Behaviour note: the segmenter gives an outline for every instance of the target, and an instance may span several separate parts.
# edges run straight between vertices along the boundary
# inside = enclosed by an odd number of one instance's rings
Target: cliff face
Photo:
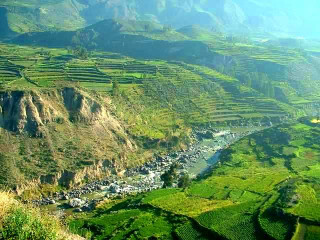
[[[134,144],[126,137],[125,130],[117,119],[110,114],[110,111],[107,110],[105,105],[101,103],[94,99],[84,92],[78,91],[73,88],[64,88],[61,92],[63,99],[64,106],[68,112],[69,120],[75,123],[81,123],[86,124],[90,126],[94,129],[97,134],[102,134],[102,133],[110,135],[111,138],[114,133],[116,136],[115,141],[120,140],[131,150],[134,150],[135,148]],[[101,99],[102,102],[107,100],[106,99]],[[109,101],[106,102],[110,103]]]
[[[70,122],[79,122],[92,125],[108,125],[107,127],[116,131],[122,131],[120,124],[115,118],[110,115],[110,112],[107,111],[106,107],[92,98],[87,94],[83,92],[78,91],[73,88],[65,88],[60,92],[63,98],[63,102],[66,109],[68,112]]]
[[[137,148],[134,142],[127,134],[122,122],[113,115],[113,106],[110,99],[104,96],[92,96],[87,92],[73,88],[65,88],[56,90],[38,92],[34,91],[26,92],[20,91],[4,92],[0,93],[0,150],[7,162],[11,162],[19,177],[14,179],[21,179],[14,183],[10,182],[10,185],[23,185],[27,182],[58,184],[69,187],[80,184],[85,180],[100,178],[112,172],[116,173],[121,171],[127,166],[129,161],[128,155],[135,153]],[[0,185],[8,183],[0,181]]]
[[[58,117],[58,113],[49,103],[44,101],[39,94],[33,92],[27,93],[20,91],[13,92],[6,92],[0,94],[0,127],[6,129],[10,131],[21,133],[26,132],[33,136],[42,136],[43,127],[48,123],[54,121]]]

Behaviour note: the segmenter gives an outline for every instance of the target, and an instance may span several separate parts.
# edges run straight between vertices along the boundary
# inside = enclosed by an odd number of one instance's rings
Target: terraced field
[[[278,240],[293,239],[316,239],[320,238],[318,225],[320,220],[318,211],[319,207],[319,189],[318,172],[320,164],[319,160],[316,156],[320,155],[320,142],[314,142],[314,136],[320,134],[320,125],[312,122],[310,118],[303,118],[297,123],[287,124],[265,130],[247,137],[241,140],[222,152],[220,163],[204,178],[193,182],[187,189],[163,189],[144,194],[131,197],[118,203],[112,202],[102,204],[96,211],[84,217],[80,215],[71,220],[71,224],[78,224],[95,237],[99,239],[103,231],[99,222],[101,217],[110,213],[112,217],[117,219],[123,216],[124,211],[136,211],[139,217],[142,211],[149,211],[158,212],[157,217],[170,216],[175,222],[162,222],[157,231],[152,234],[152,226],[142,222],[135,225],[127,225],[120,231],[104,237],[115,239],[121,238],[119,234],[123,231],[127,233],[131,231],[127,238],[134,238],[143,231],[149,233],[143,237],[156,237],[160,239],[170,239],[175,237],[179,239],[254,239],[274,239]],[[115,223],[111,218],[102,223],[108,227]],[[167,235],[159,234],[158,230],[167,228]],[[137,221],[130,217],[126,217],[120,221]],[[300,162],[300,168],[294,167],[296,162]],[[96,232],[97,226],[101,229]],[[153,220],[158,224],[157,218]],[[304,163],[309,167],[303,167]]]
[[[16,80],[20,77],[21,77],[19,70],[20,72],[20,70],[18,66],[13,64],[10,62],[5,58],[0,58],[0,76],[1,84],[7,84],[15,80]]]
[[[318,81],[319,77],[319,71],[318,64],[313,64],[319,61],[318,57],[312,56],[301,49],[300,50],[287,48],[281,48],[277,46],[267,46],[263,44],[254,44],[250,42],[243,44],[235,42],[229,42],[226,40],[221,39],[216,42],[207,44],[213,53],[217,53],[228,58],[229,62],[223,66],[215,65],[223,72],[232,75],[238,79],[244,84],[251,87],[269,97],[275,98],[278,100],[294,104],[303,103],[301,96],[305,96],[309,101],[319,101],[318,93],[319,85]]]
[[[33,65],[29,67],[24,71],[24,75],[27,80],[41,87],[49,87],[54,86],[55,81],[56,82],[63,81],[67,80],[67,77],[65,73],[64,66],[65,63],[61,61],[41,61],[43,62],[36,63]]]
[[[76,60],[72,60],[65,65],[65,67],[64,71],[65,71],[67,76],[70,81],[81,82],[100,83],[110,83],[110,78],[98,70],[96,66],[95,67],[95,62],[87,61]]]
[[[208,68],[175,61],[151,60],[139,60],[111,53],[94,52],[90,58],[79,60],[62,49],[51,49],[20,47],[8,44],[7,51],[2,53],[0,65],[4,69],[2,75],[5,82],[21,78],[16,84],[7,85],[7,89],[18,89],[22,86],[36,87],[41,88],[56,87],[74,84],[109,95],[112,89],[112,82],[118,82],[122,96],[130,100],[130,105],[144,105],[144,118],[154,121],[153,116],[157,110],[160,116],[171,119],[164,126],[168,126],[174,116],[176,122],[192,124],[214,123],[220,124],[226,121],[231,122],[245,122],[250,121],[259,123],[263,118],[266,122],[277,121],[295,112],[295,108],[267,97],[253,89],[242,85],[238,79],[223,74]],[[132,121],[136,112],[129,111],[127,120]],[[142,130],[138,126],[136,132],[141,131],[145,133],[150,130]],[[154,129],[163,127],[163,122]]]

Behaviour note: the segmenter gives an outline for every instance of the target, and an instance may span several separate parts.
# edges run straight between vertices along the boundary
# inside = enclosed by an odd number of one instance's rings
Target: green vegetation
[[[207,212],[200,215],[197,220],[201,225],[216,232],[221,236],[223,236],[229,239],[256,239],[257,233],[256,233],[254,216],[253,215],[258,207],[256,202],[249,201],[245,203],[232,205],[234,206],[221,208],[211,212]]]
[[[171,165],[168,171],[167,171],[161,175],[161,179],[164,183],[164,188],[168,187],[172,187],[174,180],[176,180],[177,176],[176,169],[177,171],[178,165],[176,164],[172,164],[174,165]]]
[[[281,13],[292,19],[291,7],[282,2],[270,12],[259,10],[273,5],[275,0],[259,4],[255,1],[236,1],[188,1],[187,5],[177,0],[146,1],[143,5],[138,0],[122,1],[52,0],[2,0],[0,6],[0,85],[0,187],[15,189],[23,200],[47,197],[56,192],[113,174],[122,175],[125,169],[139,166],[159,155],[186,149],[195,140],[192,136],[193,129],[249,126],[268,126],[273,127],[251,135],[222,151],[219,162],[209,173],[191,182],[188,174],[178,176],[176,164],[161,174],[164,189],[103,202],[92,212],[72,215],[67,221],[72,231],[88,239],[230,239],[234,240],[273,239],[319,239],[320,233],[320,129],[319,118],[320,86],[319,81],[320,73],[319,42],[315,40],[308,41],[289,37],[274,39],[269,36],[274,26],[269,26],[265,16]],[[59,221],[30,207],[19,204],[7,193],[0,193],[0,239],[78,239],[64,230]],[[257,18],[262,20],[258,30],[251,22],[256,22],[246,9],[256,10]],[[199,22],[202,26],[192,25],[178,29],[174,27]],[[282,26],[291,26],[277,19],[279,32]],[[222,31],[229,32],[242,33],[227,36]],[[299,118],[308,114],[314,118]],[[294,24],[299,26],[297,14]],[[171,188],[177,180],[178,188]],[[266,24],[268,30],[260,32]],[[257,38],[250,39],[251,34]]]
[[[284,119],[291,119],[306,114],[302,103],[313,102],[317,99],[299,97],[299,103],[283,98],[284,94],[270,90],[270,84],[274,71],[267,73],[259,73],[260,69],[252,68],[251,84],[242,81],[241,73],[246,74],[242,68],[222,68],[217,66],[217,70],[200,65],[193,64],[204,52],[198,51],[198,47],[192,50],[188,41],[177,41],[169,44],[177,44],[190,49],[181,55],[173,54],[190,63],[173,60],[147,60],[125,56],[120,53],[96,51],[89,47],[88,52],[82,47],[75,49],[32,47],[2,44],[0,52],[0,75],[1,89],[5,92],[17,92],[22,91],[27,94],[40,96],[41,103],[49,107],[57,106],[55,120],[45,119],[39,123],[49,134],[44,143],[42,139],[12,134],[12,128],[6,127],[6,134],[1,134],[1,148],[5,149],[10,145],[13,150],[2,165],[9,166],[11,177],[10,181],[3,180],[11,185],[43,176],[57,174],[65,169],[72,172],[80,170],[90,165],[98,163],[106,152],[110,159],[120,162],[123,168],[139,165],[151,158],[153,153],[164,153],[175,149],[184,148],[190,141],[189,137],[193,126],[225,126],[247,124],[275,124]],[[124,128],[122,133],[101,135],[97,138],[95,132],[98,127],[88,132],[81,120],[81,113],[76,113],[65,108],[64,103],[60,97],[66,87],[74,88],[107,109]],[[208,57],[215,56],[220,59],[219,51],[229,57],[237,59],[240,51],[253,61],[252,52],[246,50],[248,44],[231,47],[219,34],[213,34],[207,43],[209,47]],[[303,56],[293,50],[281,50],[274,48],[270,53],[275,59],[284,57],[283,63],[278,59],[276,64],[302,61]],[[123,36],[124,32],[134,34],[132,28],[138,27],[144,30],[145,22],[128,22],[119,22],[125,26],[121,31],[115,30],[115,37]],[[292,92],[290,85],[277,82],[292,96],[301,95]],[[92,28],[103,27],[118,23],[114,21],[107,21],[96,25]],[[137,151],[127,148],[127,140],[137,146]],[[51,149],[44,152],[35,150],[43,144]],[[266,84],[257,87],[254,82],[261,78]],[[266,52],[268,48],[250,44],[251,48],[261,49]],[[31,135],[44,134],[44,130],[40,132],[32,131]],[[165,45],[158,48],[159,52],[169,46]],[[303,164],[294,161],[292,166]],[[217,44],[211,46],[210,41],[216,41]],[[195,53],[199,54],[195,58],[189,57]],[[125,155],[119,154],[126,148]],[[47,117],[46,113],[39,118]],[[291,52],[287,57],[286,51]],[[130,42],[132,38],[125,38]]]
[[[61,224],[56,218],[40,211],[34,208],[25,206],[21,204],[14,200],[13,195],[4,192],[0,192],[0,239],[39,240],[57,240],[68,239],[72,240],[80,239],[78,236],[74,236],[67,232]]]
[[[201,239],[205,239],[204,234],[204,233],[197,230],[195,228],[191,223],[187,223],[182,226],[177,228],[176,231],[178,238],[182,240],[192,240]]]
[[[139,208],[137,199],[128,198],[127,200],[118,202],[119,203],[113,204],[107,203],[98,208],[94,213],[90,213],[86,218],[77,219],[72,221],[70,225],[70,229],[77,233],[81,234],[90,238],[99,239],[142,239],[152,237],[159,239],[174,239],[174,229],[183,225],[184,224],[189,222],[187,218],[182,216],[175,216],[175,215],[164,211],[160,209],[153,208],[147,204],[143,204]],[[131,206],[124,209],[122,209],[123,206]],[[141,201],[141,197],[137,198]]]
[[[130,217],[123,216],[133,211],[136,216],[141,211],[160,211],[164,214],[172,214],[170,219],[186,217],[178,225],[171,222],[162,225],[158,230],[171,227],[170,233],[181,239],[211,239],[215,237],[221,239],[258,239],[262,238],[271,239],[317,239],[319,231],[318,227],[319,221],[319,186],[317,174],[313,172],[320,163],[317,156],[320,152],[320,141],[314,141],[314,137],[320,132],[319,125],[314,123],[308,118],[301,118],[298,123],[281,125],[249,136],[241,140],[222,152],[221,164],[216,166],[213,171],[203,178],[194,182],[185,189],[164,189],[133,197],[114,205],[110,209],[102,207],[108,205],[102,204],[95,213],[89,214],[84,220],[81,216],[70,223],[74,224],[80,222],[91,228],[86,228],[94,238],[102,230],[96,231],[95,222],[102,216],[107,216],[112,210],[112,216],[117,218],[125,217],[120,221],[130,221]],[[136,229],[128,228],[123,231],[149,231],[150,226],[140,224],[136,225]],[[113,239],[118,239],[123,230],[114,232]],[[114,222],[111,218],[104,222],[108,227]],[[158,237],[150,233],[144,237]],[[308,162],[307,168],[302,164]],[[300,161],[300,165],[293,164]],[[129,210],[128,206],[134,209]]]

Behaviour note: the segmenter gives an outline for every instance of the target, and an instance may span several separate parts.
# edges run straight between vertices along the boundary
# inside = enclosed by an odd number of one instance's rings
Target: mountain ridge
[[[319,20],[315,15],[315,9],[318,3],[314,1],[310,2],[305,6],[300,6],[302,10],[303,14],[298,14],[289,1],[286,1],[280,4],[273,1],[270,3],[263,3],[251,0],[220,0],[213,3],[207,0],[203,1],[197,0],[191,1],[163,0],[159,1],[153,0],[143,1],[113,1],[109,0],[97,1],[71,0],[62,0],[57,2],[53,2],[48,0],[42,1],[33,1],[29,2],[23,1],[10,1],[6,0],[0,4],[8,10],[8,22],[11,30],[19,33],[48,30],[73,30],[93,24],[105,19],[115,18],[131,20],[145,20],[173,26],[175,28],[179,28],[186,25],[197,24],[214,31],[221,31],[230,34],[246,34],[255,35],[262,34],[266,35],[271,34],[285,37],[292,36],[299,36],[310,37],[318,35],[312,29],[313,22]],[[308,32],[313,34],[305,34]]]

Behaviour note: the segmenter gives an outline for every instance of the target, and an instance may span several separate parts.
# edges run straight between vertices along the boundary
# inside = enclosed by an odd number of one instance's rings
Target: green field
[[[144,209],[164,212],[172,215],[171,219],[185,217],[186,221],[178,224],[166,223],[159,227],[159,232],[167,226],[172,226],[169,232],[180,239],[240,239],[315,239],[319,236],[319,230],[317,226],[320,222],[319,215],[320,184],[314,172],[320,162],[311,160],[310,149],[315,154],[320,153],[320,142],[314,141],[313,137],[320,132],[319,125],[312,123],[310,119],[304,118],[297,123],[286,124],[254,134],[239,141],[223,152],[221,159],[222,165],[214,167],[213,172],[202,179],[195,182],[185,190],[179,189],[165,189],[134,197],[117,205],[120,209],[109,216],[105,223],[108,228],[113,224],[112,216],[120,218],[128,211],[127,206],[134,206],[135,211],[145,211]],[[70,224],[81,223],[95,226],[103,214],[108,214],[111,210],[106,210],[104,204],[86,219],[80,216],[76,217]],[[158,237],[157,233],[153,234],[148,230],[152,226],[146,226],[140,223],[133,232],[143,229],[150,233],[144,237]],[[297,161],[308,164],[308,168],[294,168],[290,165]],[[94,237],[99,236],[99,232],[91,228],[90,234]],[[116,231],[114,238],[116,239],[121,236]],[[125,217],[127,222],[131,217]],[[302,135],[301,128],[305,129]],[[165,239],[164,235],[159,239]],[[124,231],[129,231],[129,227]]]

